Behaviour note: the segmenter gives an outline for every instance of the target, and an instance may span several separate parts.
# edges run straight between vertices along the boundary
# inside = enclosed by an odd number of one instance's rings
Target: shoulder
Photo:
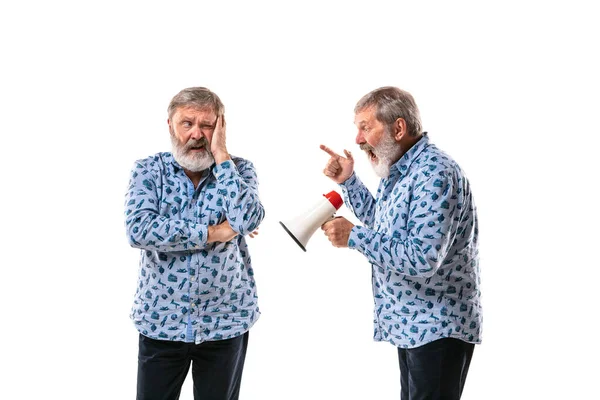
[[[134,164],[143,167],[150,169],[159,167],[167,164],[171,164],[173,160],[172,154],[168,152],[160,152],[153,155],[140,159],[136,160]]]
[[[250,160],[240,157],[232,155],[231,154],[231,158],[233,162],[233,163],[238,170],[241,171],[245,169],[255,169],[254,165]]]
[[[172,154],[168,152],[160,152],[145,158],[136,160],[133,166],[133,171],[137,171],[139,173],[145,173],[143,174],[151,173],[158,176],[165,173],[166,168],[171,167],[173,160]]]
[[[417,164],[417,168],[415,168],[415,174],[420,175],[425,180],[431,180],[433,183],[436,180],[446,180],[460,181],[465,178],[463,172],[458,164],[453,158],[433,144],[429,144],[425,150],[421,153],[415,162]]]

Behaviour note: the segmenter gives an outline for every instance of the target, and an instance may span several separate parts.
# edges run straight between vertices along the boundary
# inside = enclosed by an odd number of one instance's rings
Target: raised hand
[[[214,157],[217,164],[219,164],[229,159],[230,159],[226,146],[226,124],[224,115],[222,115],[217,118],[211,141],[211,151]]]
[[[339,155],[326,146],[324,145],[320,145],[320,149],[321,149],[331,156],[323,171],[325,175],[337,183],[340,184],[347,180],[351,176],[353,172],[354,160],[352,155],[348,150],[344,150],[346,157]]]

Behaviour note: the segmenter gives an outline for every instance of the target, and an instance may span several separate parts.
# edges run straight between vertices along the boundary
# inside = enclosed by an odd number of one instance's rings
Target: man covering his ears
[[[238,399],[248,339],[248,332],[259,316],[253,272],[245,236],[253,236],[264,217],[264,210],[258,195],[258,183],[253,163],[242,158],[230,156],[226,146],[226,128],[223,104],[217,95],[206,88],[195,87],[182,90],[172,99],[168,109],[168,121],[173,153],[163,152],[138,161],[133,166],[125,203],[126,230],[131,246],[140,249],[139,279],[131,316],[139,333],[137,400],[177,399],[191,364],[195,399],[226,400]]]

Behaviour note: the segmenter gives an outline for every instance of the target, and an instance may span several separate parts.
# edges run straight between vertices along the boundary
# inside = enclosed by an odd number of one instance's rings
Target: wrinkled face
[[[193,172],[199,172],[208,168],[215,162],[210,147],[217,117],[213,111],[209,109],[201,109],[190,107],[179,107],[168,121],[172,145],[172,152],[175,159],[183,168]]]
[[[355,124],[358,130],[356,142],[367,155],[372,167],[377,175],[382,178],[389,176],[391,167],[399,158],[402,153],[400,145],[394,138],[392,133],[376,118],[375,108],[371,107],[360,111],[355,115]]]

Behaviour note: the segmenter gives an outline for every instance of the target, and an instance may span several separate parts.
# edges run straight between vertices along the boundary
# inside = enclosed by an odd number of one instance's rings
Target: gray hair
[[[384,124],[389,131],[398,118],[403,118],[406,123],[408,132],[410,136],[419,136],[422,132],[422,125],[418,108],[411,94],[396,87],[387,86],[376,89],[362,97],[355,106],[354,112],[357,113],[371,107],[375,106],[376,116],[377,120]]]
[[[217,116],[221,116],[224,112],[224,106],[219,97],[215,93],[204,87],[192,87],[181,90],[176,96],[175,94],[168,107],[168,116],[170,120],[178,107],[192,107],[200,109],[211,109]]]

